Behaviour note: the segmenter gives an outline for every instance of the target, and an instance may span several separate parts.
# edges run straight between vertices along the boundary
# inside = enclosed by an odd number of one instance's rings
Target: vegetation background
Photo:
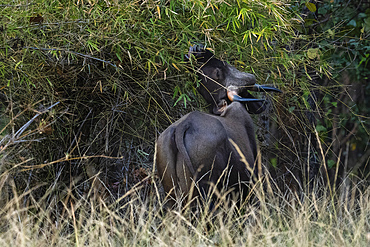
[[[333,0],[327,1],[241,0],[111,1],[107,0],[43,1],[1,0],[0,5],[0,70],[1,128],[0,155],[0,245],[35,246],[95,245],[100,246],[123,245],[212,245],[276,245],[293,246],[336,245],[367,246],[370,241],[369,161],[370,71],[369,63],[370,5],[368,1]],[[192,64],[183,59],[191,44],[202,43],[214,52],[216,56],[229,62],[240,70],[255,74],[260,84],[272,84],[284,91],[283,95],[266,96],[270,103],[268,111],[255,119],[262,157],[260,162],[268,168],[272,189],[269,193],[257,188],[252,192],[260,200],[260,205],[246,205],[241,209],[224,206],[215,215],[201,208],[194,218],[193,212],[175,210],[169,215],[160,211],[165,200],[152,165],[155,139],[166,127],[188,112],[205,108],[205,104],[197,92],[198,81]]]

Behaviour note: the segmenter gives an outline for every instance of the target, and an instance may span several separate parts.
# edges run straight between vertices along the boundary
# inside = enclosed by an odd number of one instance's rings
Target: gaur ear
[[[212,52],[207,49],[204,49],[204,46],[201,44],[196,44],[192,46],[190,46],[188,54],[185,55],[185,58],[189,60],[192,55],[196,58],[198,62],[203,63],[205,63],[211,59],[214,55]]]

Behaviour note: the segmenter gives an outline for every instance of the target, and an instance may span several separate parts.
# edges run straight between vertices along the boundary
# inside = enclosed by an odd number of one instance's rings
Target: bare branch
[[[48,51],[64,51],[64,52],[73,54],[77,55],[81,57],[87,58],[102,62],[106,64],[110,65],[115,68],[120,70],[122,69],[111,62],[85,54],[84,54],[77,52],[67,50],[56,48],[46,48],[28,47],[22,47],[25,49],[37,50]]]

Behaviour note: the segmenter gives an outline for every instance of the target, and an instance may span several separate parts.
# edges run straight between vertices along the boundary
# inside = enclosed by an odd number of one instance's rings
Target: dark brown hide
[[[250,181],[250,172],[254,166],[256,154],[256,143],[254,135],[253,122],[244,105],[238,102],[235,102],[228,106],[221,116],[214,115],[195,111],[186,115],[166,129],[159,137],[156,144],[155,164],[158,170],[165,192],[174,198],[176,193],[188,195],[192,185],[192,181],[196,181],[200,189],[194,189],[194,196],[199,195],[199,191],[206,196],[210,184],[216,184],[219,191],[233,188],[239,191],[242,187],[244,197],[247,193],[247,185]],[[229,139],[233,140],[240,150],[248,164],[241,161],[242,158]],[[192,166],[195,173],[190,172]],[[171,201],[169,205],[173,205],[174,201]]]
[[[248,194],[248,184],[251,180],[251,174],[254,168],[256,155],[256,143],[252,120],[248,112],[258,113],[262,111],[262,102],[251,102],[243,103],[230,101],[227,95],[227,91],[249,98],[254,98],[246,91],[252,88],[256,80],[254,75],[242,72],[227,63],[214,58],[210,51],[194,46],[188,51],[196,58],[200,69],[198,70],[201,80],[200,93],[210,105],[211,114],[195,111],[186,115],[167,128],[159,137],[156,143],[155,163],[166,194],[173,198],[183,195],[187,196],[193,192],[194,197],[200,194],[206,198],[210,184],[217,185],[218,190],[233,190],[242,194],[241,200]],[[170,207],[175,202],[170,201]],[[237,149],[232,143],[236,143]],[[193,189],[194,181],[196,185]]]

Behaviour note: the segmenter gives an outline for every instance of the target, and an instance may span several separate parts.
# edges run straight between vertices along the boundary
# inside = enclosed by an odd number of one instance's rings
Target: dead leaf
[[[33,23],[37,24],[41,24],[44,20],[44,19],[39,13],[38,15],[34,17],[30,17],[30,21],[31,25]]]

